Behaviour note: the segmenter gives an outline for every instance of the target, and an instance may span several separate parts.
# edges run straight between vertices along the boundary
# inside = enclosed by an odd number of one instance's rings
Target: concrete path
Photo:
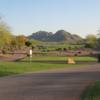
[[[15,54],[9,57],[0,57],[0,61],[16,61],[26,57],[26,55],[24,54]]]
[[[90,65],[84,68],[67,69],[67,68],[55,70],[46,71],[37,73],[32,73],[21,75],[6,77],[4,77],[0,78],[0,100],[80,100],[80,96],[84,89],[90,84],[99,79],[100,79],[100,64],[93,64],[95,65]]]

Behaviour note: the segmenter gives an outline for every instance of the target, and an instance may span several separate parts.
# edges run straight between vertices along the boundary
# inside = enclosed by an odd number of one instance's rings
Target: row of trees
[[[40,44],[41,42],[34,40],[28,40],[26,36],[22,35],[14,36],[10,30],[10,29],[7,24],[0,20],[0,52],[3,52],[16,50],[23,49],[27,47],[33,47],[34,49],[34,46]]]
[[[31,44],[31,42],[27,40],[27,39],[24,35],[14,36],[12,34],[9,27],[8,27],[6,23],[4,23],[1,19],[0,21],[0,50],[7,49],[18,48],[18,49],[26,45],[26,46],[30,46]]]

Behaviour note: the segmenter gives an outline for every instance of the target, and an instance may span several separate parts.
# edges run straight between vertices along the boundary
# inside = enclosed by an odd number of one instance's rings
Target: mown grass
[[[67,64],[67,57],[45,57],[41,56],[43,57],[33,57],[30,63],[30,59],[28,58],[26,58],[19,62],[0,62],[0,76],[6,76],[16,74],[24,73],[29,72],[33,72],[45,70],[59,68],[72,68],[84,66],[85,68],[85,65],[88,65],[86,64],[73,64],[71,65]],[[80,61],[89,61],[93,62],[91,61],[96,61],[96,60],[95,58],[87,57],[74,57],[75,60]],[[56,63],[51,62],[53,61]],[[37,61],[39,62],[34,62]],[[65,63],[60,63],[63,62]],[[42,61],[44,62],[41,62]]]
[[[51,56],[52,57],[48,56],[33,56],[32,59],[32,61],[67,61],[69,57],[59,57],[53,56],[55,57]],[[93,57],[70,57],[72,58],[77,62],[93,62],[97,61],[97,59]],[[26,58],[22,60],[25,61],[25,60],[28,61],[29,59],[29,57]]]
[[[80,100],[100,100],[100,81],[97,81],[97,82],[86,89],[83,94],[81,98],[83,98]]]
[[[71,48],[69,49],[81,48],[85,46],[83,45],[76,45],[63,43],[59,44],[55,43],[57,44],[52,43],[54,44],[50,43],[48,44],[43,44],[44,49],[47,50],[55,50],[59,48],[63,49],[64,48],[68,49]]]
[[[14,74],[18,74],[28,72],[33,72],[45,70],[59,68],[65,68],[74,67],[78,67],[81,65],[75,64],[75,65],[61,64],[56,64],[44,63],[40,63],[26,62],[0,62],[0,76],[6,76]]]

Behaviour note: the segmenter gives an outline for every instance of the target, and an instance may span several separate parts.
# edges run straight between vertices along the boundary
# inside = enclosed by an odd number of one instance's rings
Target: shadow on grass
[[[7,76],[11,75],[18,74],[18,73],[5,71],[0,71],[0,77]]]

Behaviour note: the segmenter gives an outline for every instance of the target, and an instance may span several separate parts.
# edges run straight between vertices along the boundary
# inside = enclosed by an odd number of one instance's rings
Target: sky
[[[58,30],[63,29],[73,34],[77,34],[83,37],[87,35],[88,34],[97,34],[99,29],[100,29],[100,0],[0,0],[0,15],[5,22],[9,25],[13,34],[18,35],[24,34],[25,35],[29,35],[37,31],[42,30],[48,31],[51,32],[55,32]]]

